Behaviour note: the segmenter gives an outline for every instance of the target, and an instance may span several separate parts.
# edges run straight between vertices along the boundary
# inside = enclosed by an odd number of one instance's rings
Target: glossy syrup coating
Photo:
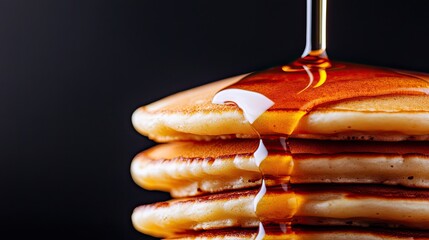
[[[243,78],[238,82],[227,87],[226,89],[237,89],[259,93],[271,100],[274,104],[266,111],[270,112],[281,111],[287,111],[291,113],[288,115],[289,119],[281,119],[281,121],[292,123],[288,129],[282,129],[281,134],[286,134],[290,135],[302,116],[309,112],[320,105],[348,100],[356,98],[376,97],[389,95],[393,96],[398,95],[427,95],[429,92],[429,74],[412,72],[357,64],[338,62],[330,62],[327,65],[325,61],[322,65],[327,67],[315,67],[311,65],[304,65],[300,67],[295,63],[283,66],[275,67],[262,71],[253,73]]]

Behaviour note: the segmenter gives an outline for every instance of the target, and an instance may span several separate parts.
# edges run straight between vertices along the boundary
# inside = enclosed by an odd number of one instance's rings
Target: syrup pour
[[[278,220],[280,230],[287,231],[294,214],[299,207],[299,201],[294,197],[293,188],[289,182],[290,177],[286,174],[273,174],[273,170],[267,171],[273,165],[265,160],[269,152],[283,149],[285,158],[279,160],[292,171],[293,167],[293,155],[289,146],[288,139],[304,116],[320,105],[348,100],[355,98],[373,97],[402,94],[415,95],[429,95],[429,74],[416,73],[356,64],[330,61],[327,57],[326,50],[326,8],[327,0],[307,0],[307,43],[302,57],[294,62],[283,66],[279,66],[247,75],[239,81],[217,93],[213,99],[213,103],[221,104],[228,103],[234,103],[242,110],[245,118],[253,127],[260,140],[258,148],[254,152],[253,156],[260,170],[263,181],[259,192],[254,201],[255,214],[260,218],[260,228],[256,239],[264,239],[265,233],[264,226],[272,223],[264,222],[263,209],[267,207],[263,197],[268,194],[282,191],[288,193],[289,199],[283,206],[279,207],[279,211],[288,211],[287,217]],[[270,126],[262,126],[269,129],[274,134],[266,135],[261,135],[258,120],[261,116],[274,115],[281,112],[281,117],[270,117]],[[276,182],[277,187],[266,187],[266,181]]]

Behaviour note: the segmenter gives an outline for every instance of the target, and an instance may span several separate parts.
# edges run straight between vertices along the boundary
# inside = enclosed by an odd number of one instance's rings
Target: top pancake
[[[358,138],[364,140],[368,139],[394,141],[403,140],[429,140],[429,95],[408,95],[404,94],[364,98],[355,98],[344,101],[322,105],[313,110],[302,118],[292,137],[322,139],[343,139]],[[137,131],[158,142],[163,142],[177,140],[207,140],[217,138],[250,137],[255,136],[255,132],[248,121],[244,117],[242,110],[234,105],[221,105],[212,103],[212,99],[217,92],[242,78],[242,75],[211,83],[172,95],[145,106],[139,108],[133,113],[132,120],[133,125]],[[281,126],[272,126],[271,122],[284,118],[290,111],[266,111],[254,124],[261,134],[272,134],[280,130]]]

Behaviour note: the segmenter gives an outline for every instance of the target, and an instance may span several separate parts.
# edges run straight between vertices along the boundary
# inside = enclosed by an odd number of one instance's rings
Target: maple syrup
[[[288,137],[292,134],[302,117],[310,112],[315,108],[323,104],[348,100],[355,98],[360,98],[400,94],[419,95],[429,94],[429,74],[416,73],[350,63],[330,61],[326,53],[326,8],[327,0],[307,0],[307,43],[302,57],[292,63],[249,74],[234,84],[218,92],[213,99],[213,103],[223,104],[231,102],[237,105],[242,111],[247,121],[251,123],[260,139],[259,144],[253,155],[262,175],[262,184],[259,192],[254,201],[254,208],[261,221],[259,232],[256,239],[264,239],[264,225],[271,223],[266,223],[259,213],[264,203],[264,196],[270,191],[285,191],[291,194],[290,200],[281,207],[281,211],[288,211],[288,217],[281,220],[285,222],[279,225],[279,229],[290,229],[288,220],[292,219],[299,203],[293,199],[293,191],[289,182],[290,177],[286,174],[273,174],[272,169],[268,171],[273,165],[265,160],[270,151],[284,151],[284,156],[276,166],[287,165],[290,173],[293,169],[293,154],[290,149]],[[254,123],[262,115],[271,111],[275,112],[283,111],[282,118],[271,121],[273,135],[268,136],[260,135],[257,127]],[[268,188],[265,184],[266,180],[277,183],[277,187]]]

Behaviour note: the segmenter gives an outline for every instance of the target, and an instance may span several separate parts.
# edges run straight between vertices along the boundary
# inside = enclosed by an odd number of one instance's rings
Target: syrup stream
[[[249,74],[236,83],[218,92],[213,99],[213,103],[220,104],[231,102],[237,105],[243,112],[245,119],[251,124],[260,140],[258,148],[254,152],[253,157],[259,168],[263,179],[260,190],[254,200],[254,210],[260,221],[259,231],[256,239],[264,239],[265,233],[264,226],[274,224],[264,221],[263,210],[268,207],[263,197],[271,191],[277,192],[280,190],[288,193],[289,200],[281,206],[276,206],[282,211],[288,211],[288,217],[276,223],[282,231],[291,230],[290,222],[300,204],[299,200],[294,196],[293,187],[289,182],[289,175],[282,174],[272,175],[273,170],[267,171],[273,164],[265,160],[269,152],[280,149],[284,151],[282,162],[292,171],[294,163],[288,140],[304,116],[320,105],[335,102],[339,102],[355,98],[372,97],[401,94],[416,95],[422,95],[429,94],[429,74],[414,73],[347,63],[333,62],[327,58],[326,49],[326,18],[327,0],[307,0],[307,31],[306,46],[302,57],[289,64]],[[268,126],[261,124],[258,120],[264,117],[270,119]],[[268,187],[264,184],[267,180],[279,184],[275,187]],[[280,112],[281,117],[277,117]]]
[[[326,49],[326,22],[327,4],[327,0],[307,0],[306,25],[306,46],[302,56],[304,58],[309,55],[311,56],[327,58]]]

